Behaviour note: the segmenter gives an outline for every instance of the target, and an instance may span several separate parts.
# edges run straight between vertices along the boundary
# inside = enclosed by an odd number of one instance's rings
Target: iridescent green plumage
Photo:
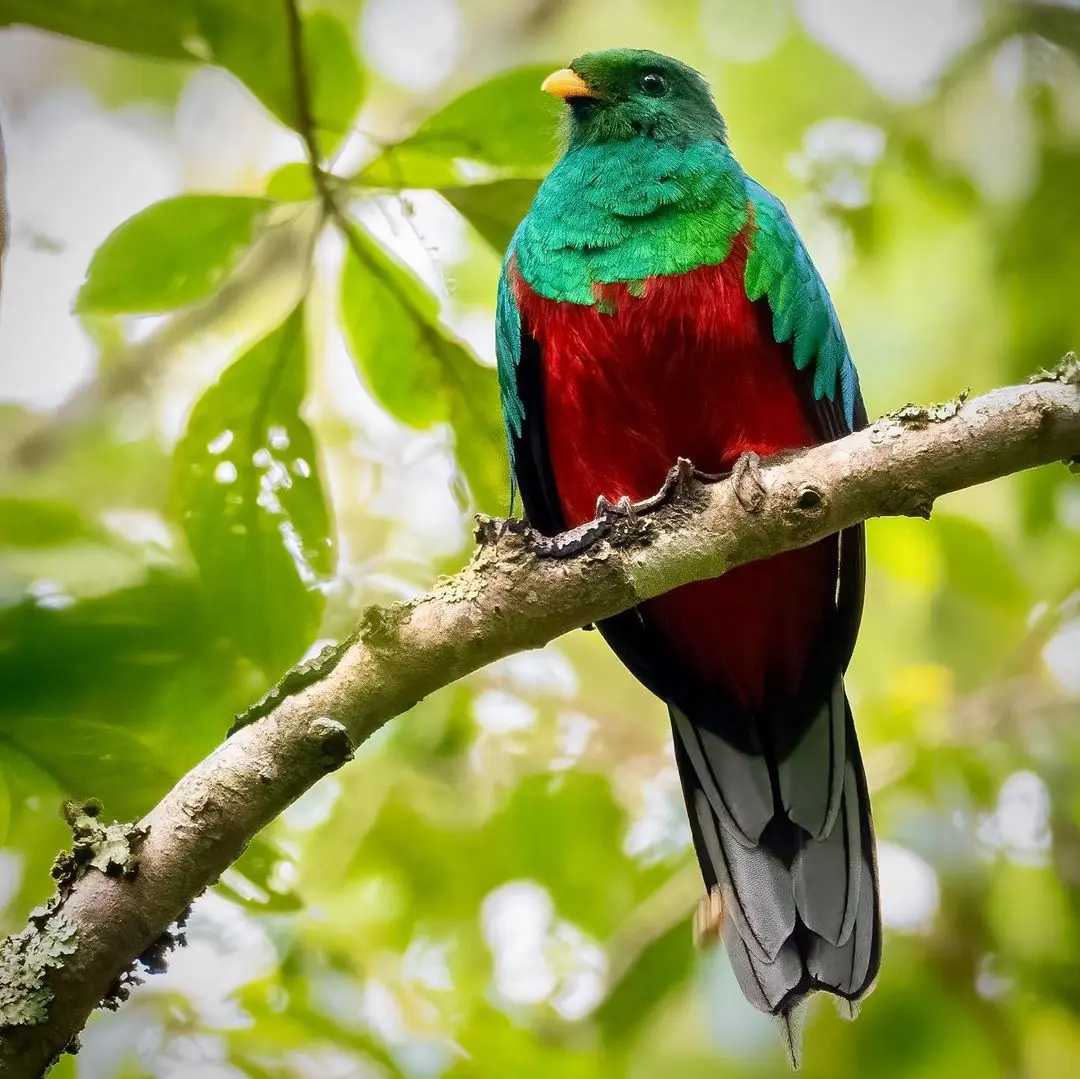
[[[749,226],[750,248],[745,274],[746,291],[751,300],[765,299],[772,311],[775,340],[792,343],[795,363],[800,370],[813,364],[814,397],[833,399],[839,390],[848,427],[852,427],[857,380],[840,324],[827,291],[780,200],[745,174],[726,143],[726,132],[717,114],[692,114],[689,121],[677,100],[636,105],[638,111],[605,119],[607,136],[620,123],[630,137],[605,141],[595,134],[571,136],[567,150],[542,184],[530,211],[512,239],[499,291],[497,334],[500,381],[508,427],[519,431],[523,412],[516,386],[520,325],[507,273],[512,263],[530,288],[547,298],[585,305],[598,304],[596,286],[678,274],[726,260],[736,236]],[[575,71],[619,70],[620,53],[629,65],[656,54],[633,50],[617,50],[576,61]],[[695,102],[709,91],[695,71],[659,57],[685,81],[685,97]],[[672,132],[658,142],[655,127],[670,123]]]

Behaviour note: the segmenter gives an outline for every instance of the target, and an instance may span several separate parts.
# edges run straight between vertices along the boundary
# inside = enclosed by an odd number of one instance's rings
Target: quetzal
[[[727,472],[747,450],[763,456],[839,438],[867,422],[856,373],[832,300],[781,202],[744,172],[729,149],[726,126],[701,75],[681,63],[653,52],[619,49],[585,54],[542,84],[569,105],[566,146],[510,242],[499,287],[496,334],[501,398],[517,487],[530,525],[549,536],[593,519],[599,498],[640,500],[656,492],[679,456],[706,472]],[[871,989],[880,961],[881,936],[874,843],[866,780],[843,682],[861,618],[864,584],[864,530],[857,526],[825,540],[670,592],[597,626],[628,669],[668,706],[693,840],[708,894],[718,894],[724,914],[722,936],[741,989],[757,1008],[783,1018],[793,1059],[797,1055],[794,1010],[813,990],[826,990],[854,1007]]]

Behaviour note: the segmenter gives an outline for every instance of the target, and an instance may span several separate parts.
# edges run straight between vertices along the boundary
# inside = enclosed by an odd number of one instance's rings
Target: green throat
[[[698,267],[723,263],[748,220],[746,177],[725,144],[713,138],[682,146],[640,135],[623,142],[572,144],[540,187],[531,211],[515,235],[514,245],[519,273],[531,288],[547,298],[588,305],[596,303],[593,285],[640,281],[648,277],[680,274]]]

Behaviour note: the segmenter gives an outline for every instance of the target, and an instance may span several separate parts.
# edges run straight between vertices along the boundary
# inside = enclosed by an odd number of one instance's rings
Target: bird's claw
[[[607,520],[611,525],[621,520],[636,524],[642,503],[634,504],[627,495],[621,496],[616,503],[610,502],[602,493],[596,501],[595,520]]]
[[[689,459],[680,457],[674,466],[670,468],[660,489],[653,495],[636,503],[635,510],[639,513],[646,513],[687,493],[698,473]]]
[[[539,558],[569,558],[585,552],[601,540],[610,538],[614,542],[635,535],[643,526],[642,517],[667,504],[690,493],[695,482],[712,483],[728,478],[729,473],[715,474],[700,472],[687,458],[679,458],[676,464],[669,470],[661,488],[653,495],[635,502],[624,494],[614,504],[604,494],[597,497],[595,519],[554,537],[543,536],[530,529],[523,529],[528,545]]]
[[[714,483],[726,478],[730,473],[711,474],[703,472],[694,467],[689,459],[680,457],[675,465],[670,468],[660,489],[653,495],[631,504],[626,496],[619,500],[615,508],[631,519],[651,512],[663,505],[689,494],[695,481],[704,484]],[[611,505],[602,495],[597,506],[599,514],[602,501],[609,509]]]

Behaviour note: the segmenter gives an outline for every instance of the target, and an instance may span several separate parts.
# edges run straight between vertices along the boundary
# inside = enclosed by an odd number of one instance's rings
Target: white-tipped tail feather
[[[790,1061],[798,1067],[802,1003],[816,990],[836,995],[850,1014],[873,986],[880,959],[880,921],[873,833],[866,781],[842,678],[838,677],[832,691],[782,760],[775,759],[774,740],[762,735],[763,753],[754,755],[728,745],[708,715],[689,716],[673,704],[671,711],[676,750],[694,838],[708,896],[716,892],[723,912],[721,935],[735,975],[749,1002],[780,1019]]]

